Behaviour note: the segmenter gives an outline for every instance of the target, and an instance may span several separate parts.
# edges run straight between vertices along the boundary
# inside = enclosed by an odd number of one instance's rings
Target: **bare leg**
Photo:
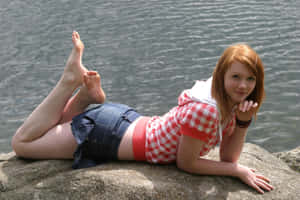
[[[64,109],[66,104],[72,95],[75,89],[81,85],[83,81],[83,77],[87,70],[83,67],[81,63],[81,59],[84,47],[77,32],[73,32],[72,37],[72,41],[74,46],[70,55],[63,73],[60,79],[57,84],[49,94],[42,102],[30,115],[23,124],[17,131],[13,138],[12,143],[14,150],[19,152],[22,151],[23,144],[32,142],[36,140],[42,136],[48,131],[56,126],[60,120]]]
[[[20,142],[19,141],[17,155],[29,158],[44,159],[69,159],[73,157],[73,154],[77,146],[77,142],[76,142],[71,130],[71,122],[69,121],[65,123],[61,122],[53,127],[42,136],[30,142]],[[80,90],[68,103],[65,108],[66,111],[63,115],[62,121],[66,120],[66,122],[68,118],[71,118],[78,112],[85,109],[85,107],[92,103],[103,103],[105,99],[105,95],[101,87],[100,82],[100,77],[98,73],[93,71],[88,71],[84,76],[84,86]]]
[[[83,112],[89,104],[102,104],[105,100],[106,96],[101,86],[101,79],[99,74],[95,71],[88,71],[84,76],[84,83],[82,87],[69,101],[65,107],[62,116],[60,123],[63,123],[72,120],[72,118],[78,114]]]

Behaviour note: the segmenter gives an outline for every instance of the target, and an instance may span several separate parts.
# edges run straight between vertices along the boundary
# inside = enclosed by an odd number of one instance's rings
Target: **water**
[[[72,46],[70,37],[72,30],[77,30],[85,44],[83,63],[90,69],[98,70],[102,76],[103,86],[110,101],[121,102],[137,108],[140,112],[149,115],[161,115],[177,104],[177,97],[183,89],[191,87],[196,80],[209,77],[219,57],[225,48],[232,43],[247,42],[259,53],[265,65],[265,80],[267,97],[258,116],[258,121],[250,127],[246,141],[255,143],[273,152],[286,150],[299,146],[300,132],[300,26],[300,1],[294,0],[234,0],[230,1],[220,0],[213,1],[195,0],[114,0],[106,1],[84,0],[37,1],[29,0],[1,0],[0,5],[0,126],[0,152],[11,152],[10,140],[16,129],[49,92],[59,78]]]

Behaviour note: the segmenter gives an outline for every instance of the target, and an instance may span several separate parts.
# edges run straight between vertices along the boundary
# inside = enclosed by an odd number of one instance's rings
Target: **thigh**
[[[41,137],[31,142],[21,144],[22,154],[21,156],[28,158],[39,159],[69,159],[73,158],[73,154],[77,147],[77,143],[72,133],[71,128],[71,122],[65,122],[67,123],[57,125],[51,129],[45,134]]]

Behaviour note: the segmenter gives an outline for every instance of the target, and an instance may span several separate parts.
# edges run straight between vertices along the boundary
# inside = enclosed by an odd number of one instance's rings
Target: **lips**
[[[247,95],[247,92],[237,91],[236,94],[240,95],[238,96],[243,96]]]

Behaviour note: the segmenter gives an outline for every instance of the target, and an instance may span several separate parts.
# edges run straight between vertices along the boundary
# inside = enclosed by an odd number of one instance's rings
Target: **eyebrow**
[[[231,71],[232,74],[244,74],[236,71]],[[249,77],[256,77],[254,73],[252,73],[249,75]],[[248,76],[248,75],[247,76]]]

